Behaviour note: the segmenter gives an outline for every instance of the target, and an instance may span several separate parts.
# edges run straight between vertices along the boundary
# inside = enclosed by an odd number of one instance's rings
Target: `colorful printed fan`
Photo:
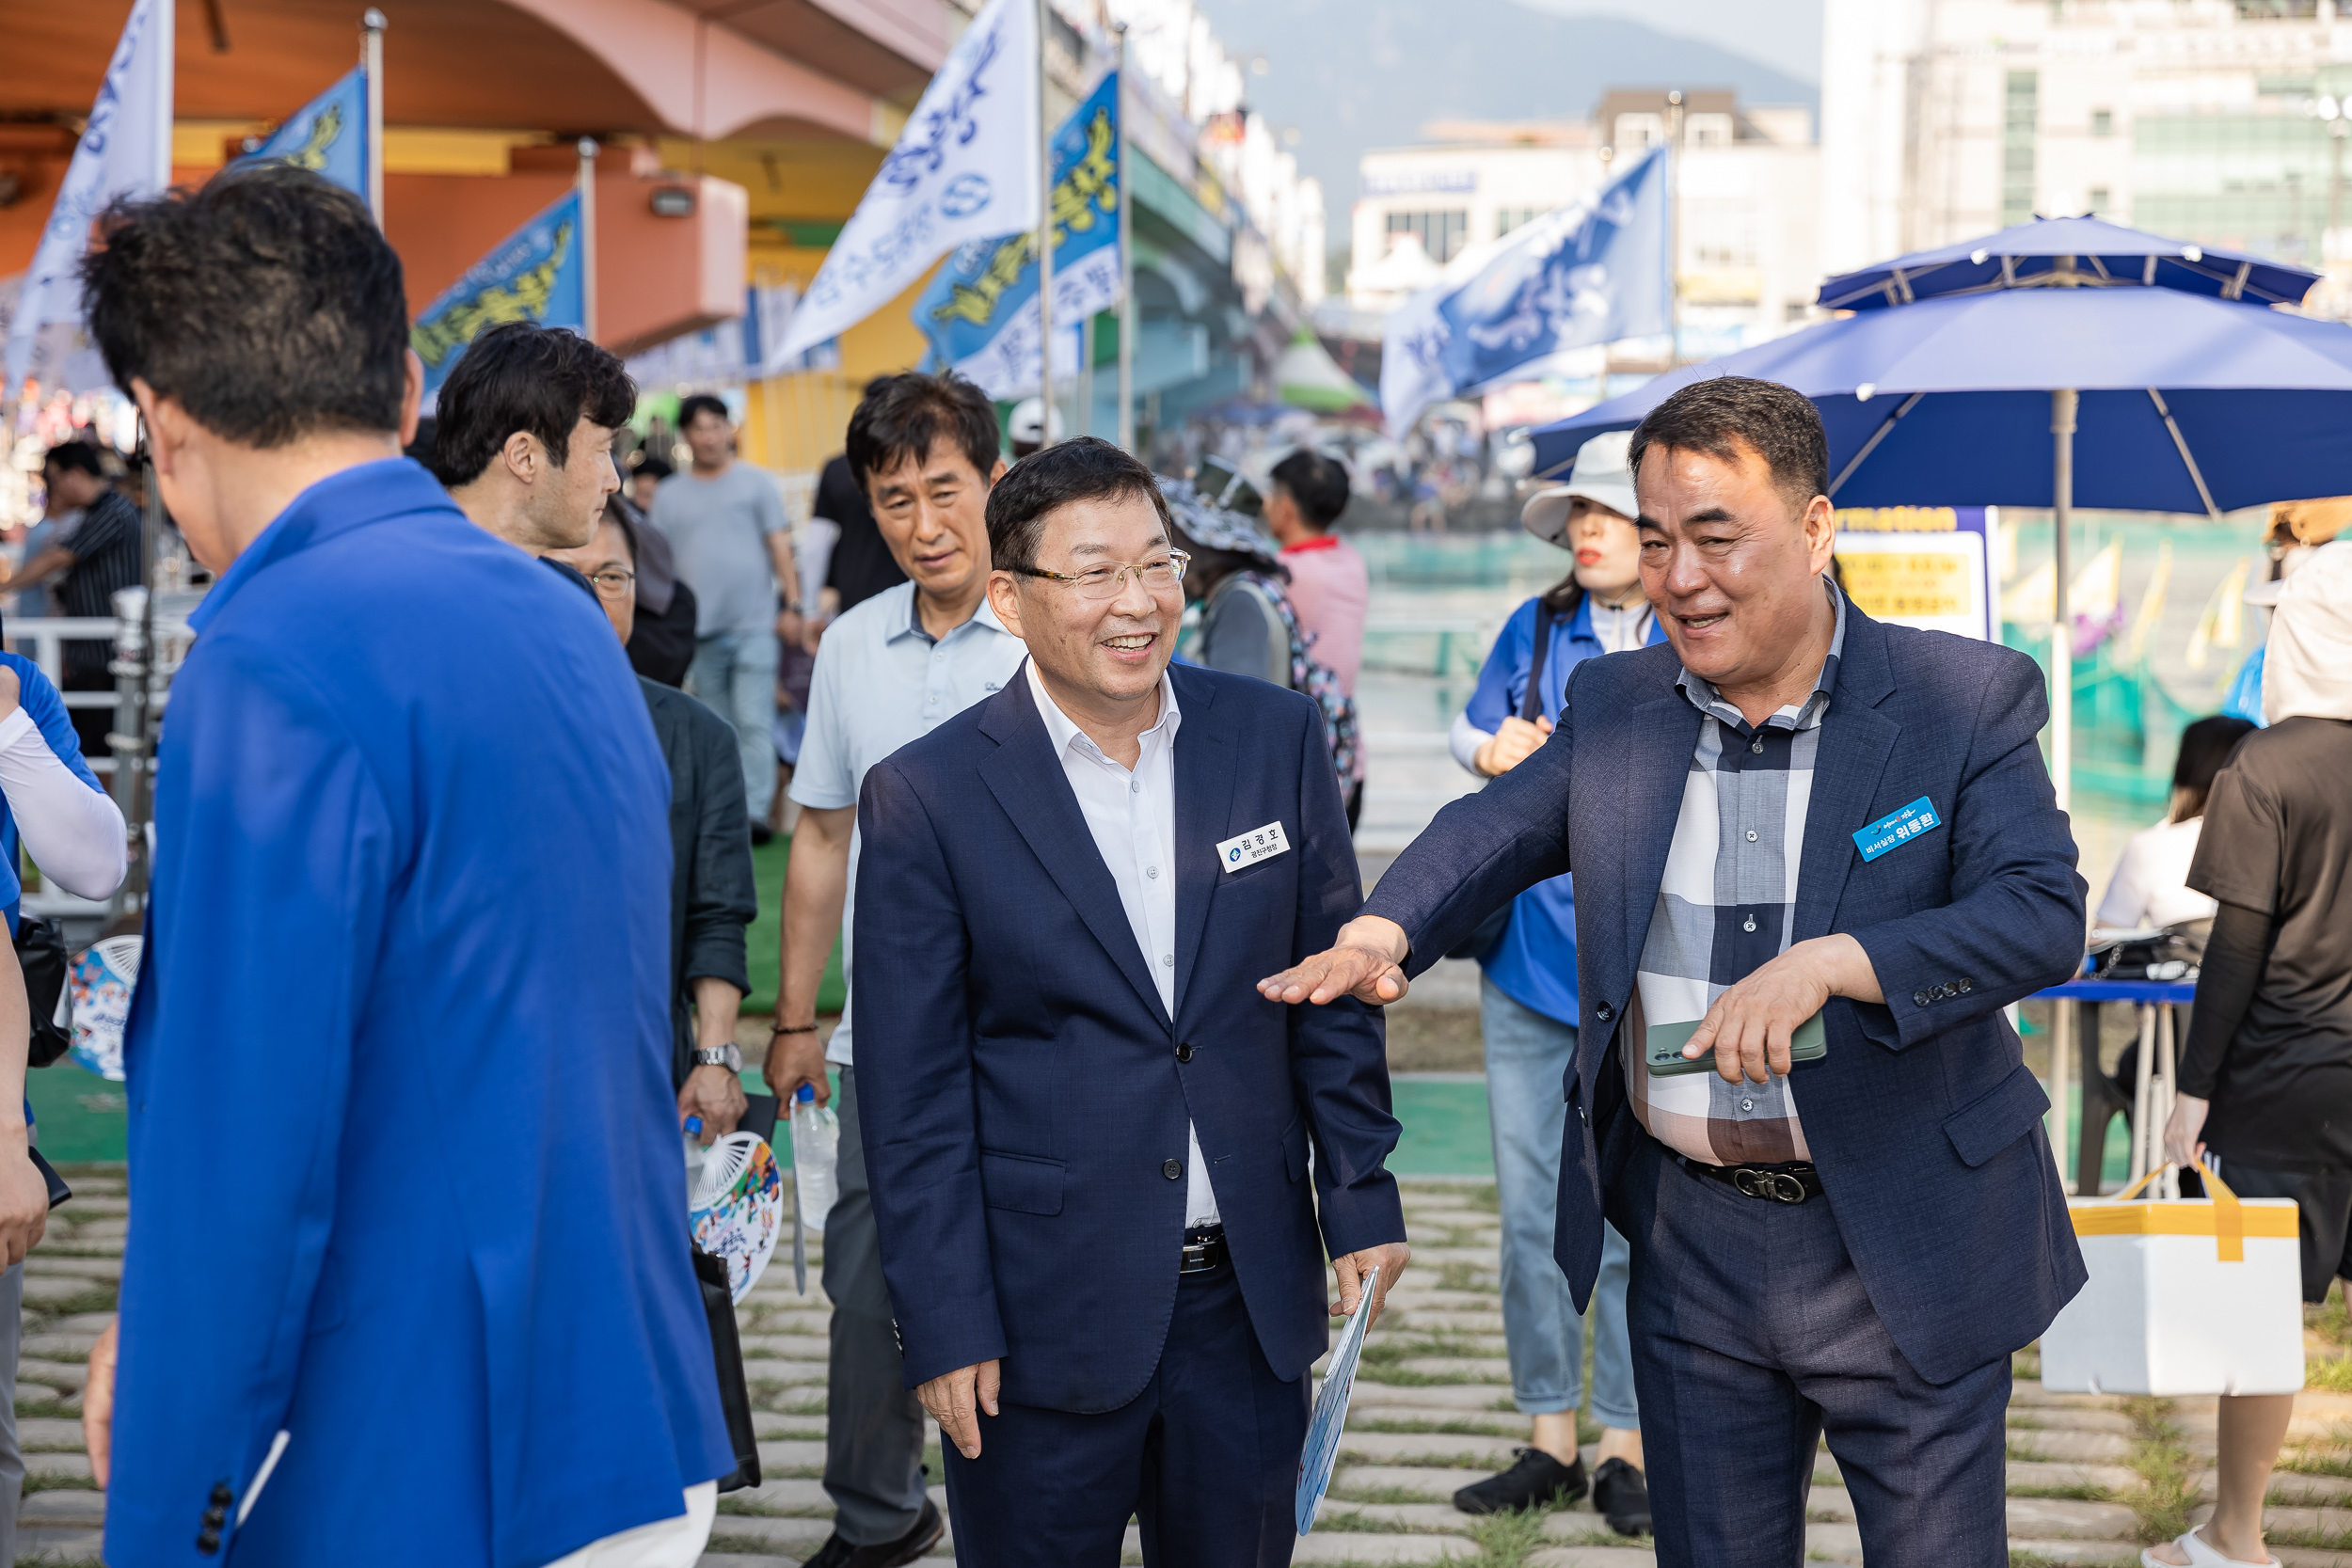
[[[740,1131],[717,1140],[707,1151],[699,1183],[690,1197],[690,1221],[694,1243],[705,1251],[726,1259],[733,1300],[739,1303],[763,1273],[781,1236],[786,1218],[782,1174],[770,1145],[755,1133]]]
[[[72,1027],[70,1056],[87,1070],[112,1081],[124,1081],[123,1043],[127,1020],[141,961],[142,938],[133,935],[103,939],[75,958],[69,971],[67,992],[70,1002]]]

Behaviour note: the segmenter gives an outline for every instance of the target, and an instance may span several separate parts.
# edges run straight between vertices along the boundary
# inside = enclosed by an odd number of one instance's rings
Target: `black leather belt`
[[[1678,1162],[1692,1175],[1723,1183],[1750,1197],[1793,1205],[1822,1196],[1823,1187],[1817,1170],[1809,1162],[1795,1162],[1769,1164],[1713,1165],[1677,1155]]]
[[[1224,1232],[1221,1225],[1192,1227],[1184,1235],[1179,1272],[1180,1276],[1213,1272],[1227,1265],[1229,1257]]]

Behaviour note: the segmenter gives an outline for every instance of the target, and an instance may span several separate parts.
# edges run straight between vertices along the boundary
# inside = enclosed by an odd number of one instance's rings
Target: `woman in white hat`
[[[1626,1324],[1627,1246],[1609,1230],[1594,1301],[1593,1413],[1603,1428],[1597,1466],[1588,1481],[1577,1449],[1576,1412],[1581,1397],[1583,1325],[1551,1252],[1565,1108],[1559,1086],[1576,1050],[1578,1017],[1571,879],[1562,875],[1519,895],[1498,929],[1483,928],[1470,944],[1482,966],[1481,1013],[1502,1222],[1503,1311],[1515,1403],[1534,1418],[1533,1441],[1509,1470],[1455,1493],[1455,1507],[1473,1513],[1565,1505],[1592,1489],[1596,1506],[1622,1534],[1646,1530],[1649,1513]],[[1581,660],[1665,640],[1641,588],[1635,499],[1627,463],[1629,433],[1595,436],[1580,451],[1567,483],[1540,492],[1526,502],[1521,520],[1529,532],[1575,555],[1575,565],[1560,584],[1520,606],[1506,623],[1450,736],[1455,759],[1482,778],[1505,773],[1543,743],[1558,715],[1569,673]]]

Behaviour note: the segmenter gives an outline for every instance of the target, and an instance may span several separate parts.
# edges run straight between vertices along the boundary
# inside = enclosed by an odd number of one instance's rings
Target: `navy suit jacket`
[[[1849,604],[1842,658],[1822,726],[1804,832],[1792,940],[1848,932],[1868,953],[1886,1003],[1832,999],[1826,1009],[1827,1056],[1794,1074],[1804,1130],[1850,1256],[1898,1347],[1923,1378],[1942,1383],[2033,1340],[2086,1278],[2042,1120],[2049,1105],[2000,1009],[2073,974],[2082,955],[2085,885],[2038,746],[2047,708],[2039,669],[2024,655],[1991,643],[1878,624]],[[1663,645],[1581,663],[1554,735],[1521,766],[1443,811],[1383,878],[1364,911],[1397,921],[1414,945],[1407,972],[1421,972],[1518,891],[1573,867],[1578,888],[1579,1056],[1564,1088],[1578,1112],[1565,1130],[1555,1252],[1581,1307],[1598,1271],[1604,1194],[1644,1132],[1624,1103],[1615,1025],[1625,1016],[1664,869],[1702,717],[1676,686],[1679,657]],[[1851,834],[1924,795],[1947,824],[1866,863]]]
[[[1118,1409],[1142,1390],[1157,1365],[1174,1307],[1186,1198],[1187,1117],[1197,1127],[1241,1291],[1264,1355],[1279,1379],[1296,1379],[1327,1346],[1325,1258],[1405,1239],[1399,1196],[1383,1162],[1394,1145],[1381,1013],[1350,1001],[1321,1009],[1266,1001],[1254,982],[1327,945],[1361,898],[1357,864],[1319,715],[1310,700],[1257,680],[1179,665],[1169,673],[1183,715],[1173,757],[1177,1006],[1170,1020],[1024,677],[872,768],[862,785],[852,1006],[865,1158],[910,1386],[961,1367],[1002,1357],[1005,1399],[1083,1414]],[[1229,875],[1216,862],[1218,842],[1279,821],[1293,848]]]

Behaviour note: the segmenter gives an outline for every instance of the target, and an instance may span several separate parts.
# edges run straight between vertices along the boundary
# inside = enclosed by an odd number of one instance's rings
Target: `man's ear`
[[[1008,465],[1000,455],[988,474],[988,484],[993,488],[995,483],[1000,481],[1008,470]]]
[[[147,428],[149,449],[156,470],[160,475],[176,476],[180,451],[186,438],[187,415],[175,401],[161,400],[144,378],[133,377],[131,392]]]
[[[400,443],[404,449],[415,442],[420,420],[423,389],[424,370],[419,355],[412,348],[405,351],[404,371],[404,386],[399,430]]]
[[[1000,569],[992,571],[987,585],[988,601],[1008,632],[1019,640],[1026,641],[1022,627],[1017,584],[1012,574]]]
[[[1809,503],[1802,522],[1807,546],[1810,568],[1817,574],[1828,570],[1835,552],[1836,515],[1834,503],[1825,496],[1816,495]]]
[[[526,485],[533,484],[547,466],[547,453],[536,436],[526,431],[517,430],[510,434],[501,448],[501,455],[510,474]]]

